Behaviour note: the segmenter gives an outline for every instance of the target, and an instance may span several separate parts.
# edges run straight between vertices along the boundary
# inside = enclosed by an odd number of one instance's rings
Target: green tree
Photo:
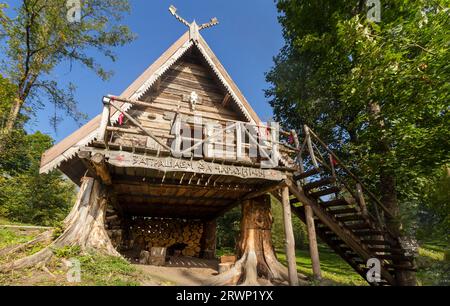
[[[52,139],[48,136],[39,132],[28,135],[22,130],[15,129],[6,139],[7,142],[5,148],[0,154],[0,169],[2,170],[0,174],[0,215],[14,221],[43,225],[53,225],[63,219],[69,211],[74,199],[75,193],[75,185],[67,179],[63,178],[58,170],[52,172],[48,174],[40,175],[39,170],[41,154],[47,149],[53,145]]]
[[[120,25],[120,21],[130,9],[128,0],[82,0],[80,22],[69,22],[68,18],[69,12],[66,1],[56,0],[22,0],[16,7],[13,14],[5,14],[6,4],[0,4],[0,39],[3,39],[0,46],[3,50],[6,58],[3,62],[2,73],[9,78],[16,88],[16,92],[4,128],[4,133],[9,133],[13,129],[19,115],[25,105],[32,111],[44,103],[43,96],[58,108],[62,109],[70,116],[76,120],[81,120],[85,118],[84,114],[78,111],[76,102],[73,95],[75,87],[72,83],[66,88],[61,88],[51,74],[55,67],[63,62],[78,63],[92,70],[102,79],[106,79],[112,74],[105,70],[89,52],[95,51],[114,61],[113,47],[121,46],[131,41],[133,36],[127,26]]]
[[[267,81],[272,84],[265,94],[270,98],[277,119],[287,128],[299,129],[304,123],[313,128],[370,187],[377,190],[382,201],[396,217],[410,209],[415,210],[425,199],[424,193],[426,185],[433,182],[435,170],[450,162],[449,145],[450,126],[448,93],[449,89],[449,13],[447,1],[407,1],[389,0],[381,1],[381,23],[374,23],[367,19],[366,1],[338,1],[324,0],[298,1],[278,0],[277,4],[286,45],[275,59],[275,66],[267,75]],[[400,226],[397,220],[388,220],[392,230],[398,231]]]

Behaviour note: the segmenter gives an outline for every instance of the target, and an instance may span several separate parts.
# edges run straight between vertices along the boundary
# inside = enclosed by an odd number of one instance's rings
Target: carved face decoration
[[[194,91],[192,92],[191,93],[189,99],[191,105],[191,109],[194,111],[199,98],[197,93]]]

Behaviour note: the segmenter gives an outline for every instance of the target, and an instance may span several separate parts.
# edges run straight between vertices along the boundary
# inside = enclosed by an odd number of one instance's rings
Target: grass
[[[345,261],[324,245],[319,245],[319,252],[322,275],[326,285],[356,285],[358,286],[367,285],[367,282],[348,265]],[[297,271],[309,277],[312,277],[311,259],[307,250],[296,250]],[[285,254],[277,251],[277,256],[281,263],[287,266]]]
[[[105,286],[134,286],[139,285],[143,275],[133,266],[124,259],[111,256],[107,256],[96,254],[82,254],[79,248],[75,247],[67,247],[54,250],[55,256],[47,266],[50,273],[45,272],[41,269],[26,269],[6,274],[0,274],[0,285],[78,285],[82,286],[86,285]],[[0,228],[0,250],[32,240],[40,231],[32,230],[23,231],[19,229],[5,228]],[[76,260],[80,263],[81,283],[68,283],[67,276],[68,271],[63,262],[69,259]],[[32,255],[46,246],[41,244],[36,244],[19,254],[15,254],[13,258],[4,256],[0,258],[0,264],[22,257]]]
[[[421,243],[421,246],[418,251],[419,255],[417,258],[416,263],[418,268],[417,277],[419,284],[426,286],[435,285],[450,286],[450,259],[448,255],[449,253],[449,245],[445,243],[437,241],[427,241]]]
[[[32,232],[34,233],[26,232],[19,232],[19,231],[7,228],[0,228],[0,249],[6,248],[15,245],[19,244],[24,243],[33,239],[38,233]]]

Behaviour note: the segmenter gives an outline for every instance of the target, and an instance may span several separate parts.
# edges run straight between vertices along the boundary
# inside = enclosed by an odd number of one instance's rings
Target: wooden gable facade
[[[288,280],[291,285],[298,285],[291,211],[307,224],[314,277],[321,278],[316,234],[362,276],[366,276],[366,262],[375,258],[381,260],[380,281],[371,285],[413,284],[414,259],[407,255],[398,236],[387,229],[379,213],[392,218],[390,212],[311,129],[304,125],[301,142],[294,131],[281,131],[274,125],[264,125],[198,31],[218,21],[213,20],[208,24],[184,23],[191,27],[119,96],[103,96],[103,113],[43,154],[40,172],[45,173],[58,168],[81,187],[77,200],[65,222],[65,231],[53,244],[59,246],[78,244],[93,247],[116,256],[118,251],[133,252],[147,263],[166,254],[147,259],[149,252],[162,249],[175,256],[183,244],[182,255],[215,259],[216,219],[238,204],[242,207],[241,232],[236,251],[238,261],[225,272],[218,275],[210,284],[262,284],[256,279],[261,277],[274,283]],[[271,200],[269,192],[282,203],[288,270],[276,260],[271,238],[272,216],[270,212]],[[180,20],[175,8],[169,10]],[[353,180],[355,187],[350,186],[349,179]],[[35,255],[41,256],[45,249]]]
[[[57,167],[76,183],[88,172],[100,178],[113,189],[117,206],[124,214],[135,216],[162,217],[194,219],[214,219],[235,205],[248,194],[281,182],[294,168],[285,166],[282,159],[273,167],[267,169],[261,168],[261,156],[251,157],[250,151],[259,152],[259,148],[242,129],[251,130],[256,138],[264,136],[266,140],[265,144],[269,153],[273,146],[267,126],[265,127],[202,37],[198,32],[194,37],[188,31],[176,42],[123,93],[117,97],[111,95],[104,97],[104,113],[43,154],[41,172],[47,172]],[[196,145],[204,151],[197,155],[196,149],[176,157],[171,150],[174,146],[174,141],[179,141],[178,146],[182,152],[188,147]],[[177,122],[185,128],[176,131]],[[213,137],[218,130],[222,130],[219,136]],[[201,117],[201,125],[196,121]],[[222,152],[217,153],[217,146]]]

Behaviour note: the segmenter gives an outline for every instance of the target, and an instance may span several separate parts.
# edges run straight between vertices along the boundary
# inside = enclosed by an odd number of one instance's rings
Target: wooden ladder
[[[292,212],[306,223],[304,205],[310,205],[314,213],[314,222],[317,236],[339,255],[359,274],[367,281],[366,275],[368,271],[367,261],[372,258],[377,258],[380,262],[380,282],[368,282],[374,286],[397,285],[396,272],[400,270],[415,271],[414,259],[402,246],[398,238],[385,227],[381,214],[388,215],[390,213],[351,171],[343,165],[336,155],[305,125],[305,139],[301,147],[298,138],[294,139],[299,150],[297,160],[300,170],[287,182],[290,192],[290,201]],[[355,181],[354,188],[351,188],[351,181]]]

